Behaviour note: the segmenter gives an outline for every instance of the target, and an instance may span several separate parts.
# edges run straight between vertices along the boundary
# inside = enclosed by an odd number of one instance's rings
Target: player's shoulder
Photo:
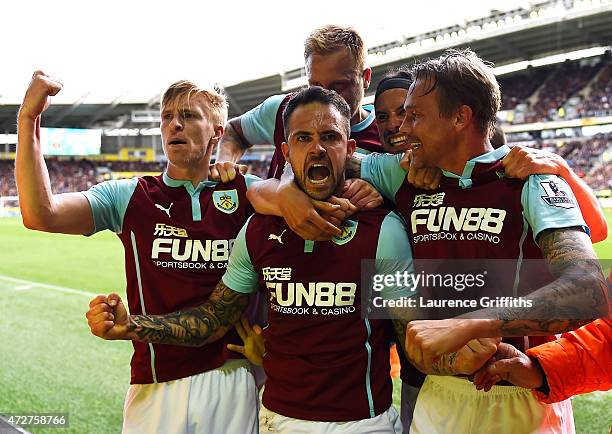
[[[404,153],[393,154],[382,152],[373,152],[366,155],[362,157],[362,164],[366,160],[371,164],[375,164],[387,166],[401,168],[400,164],[404,156]]]
[[[254,213],[249,219],[247,223],[249,230],[265,232],[271,228],[274,229],[288,229],[288,226],[284,218],[278,216],[266,215],[258,213]]]
[[[278,94],[267,97],[262,103],[261,106],[270,109],[277,109],[275,110],[283,109],[288,102],[293,96],[296,93],[290,93],[286,94]]]
[[[385,207],[380,207],[373,209],[359,212],[350,217],[349,219],[373,225],[375,227],[382,227],[383,223],[387,226],[394,226],[398,225],[403,226],[403,220],[397,213],[390,209]]]
[[[577,205],[574,195],[570,187],[564,179],[556,175],[536,174],[538,175],[530,175],[526,181],[523,189],[522,200],[531,202],[536,201],[543,201],[543,204],[556,208],[565,208],[567,209],[576,207]]]
[[[525,180],[523,188],[524,192],[544,192],[559,195],[573,195],[569,186],[563,178],[557,175],[551,174],[534,174],[528,176]]]
[[[140,182],[140,178],[135,177],[131,178],[116,179],[106,180],[92,186],[89,191],[98,192],[106,192],[115,194],[116,193],[133,192]]]
[[[526,179],[525,182],[537,182],[556,181],[565,183],[565,181],[559,176],[555,174],[531,174],[533,175],[529,175]]]
[[[252,253],[258,257],[265,256],[275,245],[266,242],[275,239],[281,239],[285,242],[291,230],[282,217],[259,214],[255,213],[249,217],[243,229],[244,237],[246,246]]]
[[[251,174],[244,175],[240,173],[237,173],[235,178],[228,182],[214,182],[212,186],[212,191],[223,191],[235,189],[241,194],[245,194],[248,189],[249,185],[254,182],[256,182],[261,179],[254,175],[249,175]]]

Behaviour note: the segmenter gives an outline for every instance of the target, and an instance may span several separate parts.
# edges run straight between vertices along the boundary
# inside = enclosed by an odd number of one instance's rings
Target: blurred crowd
[[[89,160],[79,160],[73,159],[60,161],[56,158],[47,158],[46,161],[51,181],[51,185],[53,193],[62,193],[86,190],[97,183],[103,181],[103,177],[99,173],[96,163]],[[17,195],[17,191],[14,176],[14,162],[11,160],[0,160],[0,196],[13,196]]]
[[[117,161],[94,161],[85,159],[81,160],[72,159],[68,160],[61,160],[51,157],[46,160],[51,180],[52,189],[54,193],[59,193],[85,190],[97,183],[109,178],[110,174],[132,176],[144,173],[154,172],[158,173],[164,170],[165,163],[161,162]],[[556,153],[565,158],[574,171],[580,176],[594,189],[612,188],[612,161],[604,162],[602,157],[605,151],[612,153],[612,134],[599,134],[590,138],[577,138],[569,139],[560,144],[544,140],[531,141],[527,145]],[[10,160],[0,160],[0,196],[13,196],[17,195],[14,177],[14,162]],[[244,161],[248,168],[248,172],[265,179],[267,175],[270,159],[264,159]]]
[[[60,159],[52,157],[46,157],[46,163],[51,181],[52,193],[62,193],[87,190],[92,186],[107,179],[113,174],[126,174],[131,177],[135,175],[152,172],[159,173],[165,169],[165,162],[121,161],[99,161],[83,159]],[[14,160],[0,160],[0,196],[17,196],[14,174]],[[252,160],[244,163],[249,167],[248,172],[266,179],[270,160],[265,158],[264,160]],[[112,176],[116,178],[122,176]]]
[[[501,77],[500,82],[502,93],[502,110],[512,110],[511,123],[529,123],[547,121],[567,120],[590,116],[612,116],[612,62],[607,55],[594,64],[586,64],[582,61],[565,62],[555,67],[547,67],[535,69],[530,69],[507,78]]]
[[[254,160],[242,162],[248,166],[248,173],[255,175],[266,180],[268,171],[270,164],[270,158],[260,160]]]
[[[537,141],[527,145],[556,153],[565,159],[571,167],[594,191],[612,188],[612,161],[605,161],[603,156],[606,151],[612,152],[612,134],[599,134],[595,136],[587,139],[572,139],[564,142],[560,145],[549,141]]]

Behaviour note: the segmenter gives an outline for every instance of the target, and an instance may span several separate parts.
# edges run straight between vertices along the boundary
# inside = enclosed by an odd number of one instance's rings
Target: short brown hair
[[[287,104],[282,114],[284,129],[285,140],[288,141],[289,137],[289,120],[294,111],[299,107],[313,103],[317,103],[334,107],[340,113],[345,125],[346,138],[350,138],[350,125],[351,113],[350,108],[346,102],[339,94],[332,90],[325,89],[318,86],[312,86],[303,89],[293,95]]]
[[[334,25],[326,25],[313,31],[305,41],[304,48],[304,57],[306,61],[314,54],[322,55],[331,54],[340,50],[348,48],[355,62],[355,66],[360,70],[364,69],[366,61],[366,51],[363,40],[356,30],[350,27],[342,27]]]
[[[203,96],[203,100],[209,115],[211,116],[211,120],[216,124],[225,125],[228,115],[228,105],[225,97],[220,90],[213,89],[201,88],[192,82],[187,80],[181,80],[172,84],[167,88],[162,97],[161,104],[162,108],[171,102],[184,96],[187,96],[187,103],[189,104],[191,98],[199,95]]]
[[[438,100],[441,114],[447,117],[451,116],[453,111],[462,105],[466,105],[470,107],[480,131],[490,137],[493,133],[496,121],[496,114],[500,107],[501,97],[499,85],[492,69],[492,63],[484,61],[469,49],[459,51],[452,49],[435,59],[431,59],[415,64],[411,70],[414,81],[421,80],[426,89],[424,95],[436,90],[438,91]]]

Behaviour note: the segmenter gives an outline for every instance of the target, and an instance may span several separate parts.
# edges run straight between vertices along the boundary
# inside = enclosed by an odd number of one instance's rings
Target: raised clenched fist
[[[20,117],[26,117],[33,120],[40,116],[47,107],[49,103],[49,97],[55,95],[61,90],[63,86],[60,82],[41,71],[35,71],[22,103],[19,114]]]

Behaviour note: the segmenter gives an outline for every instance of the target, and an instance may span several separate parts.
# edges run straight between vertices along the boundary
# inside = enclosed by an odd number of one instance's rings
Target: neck
[[[197,167],[191,167],[185,168],[176,166],[169,162],[167,166],[167,173],[170,178],[177,180],[186,181],[190,181],[195,188],[201,182],[208,180],[209,170],[209,161],[204,162],[207,163]]]
[[[445,160],[440,163],[439,168],[456,174],[461,175],[467,162],[470,160],[493,150],[489,140],[486,136],[482,136],[470,135],[460,140],[455,147],[455,151],[449,154]]]
[[[364,109],[360,106],[356,114],[351,118],[350,125],[352,126],[357,124],[361,122],[365,119],[366,119],[369,113]]]

